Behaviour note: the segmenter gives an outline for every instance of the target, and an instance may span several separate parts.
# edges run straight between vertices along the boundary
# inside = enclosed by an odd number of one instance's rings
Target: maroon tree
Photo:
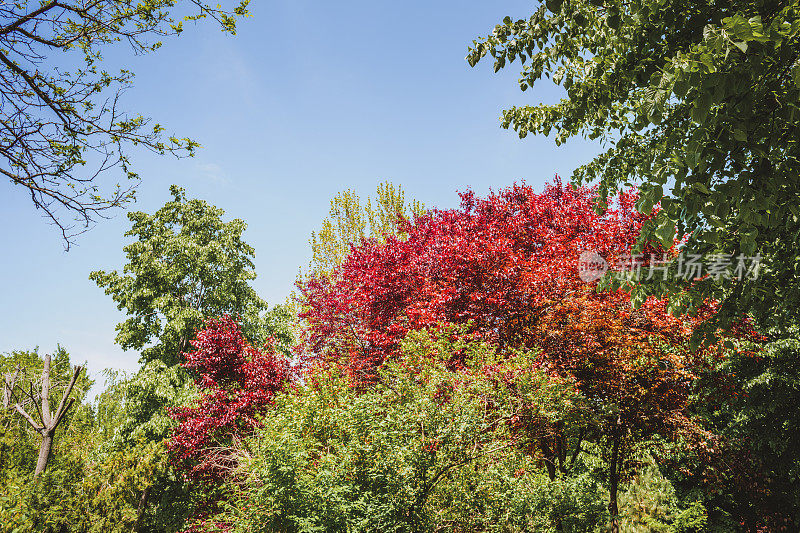
[[[200,398],[191,405],[173,410],[172,417],[179,422],[174,430],[168,445],[173,455],[183,467],[188,477],[212,481],[226,476],[238,463],[235,445],[259,424],[258,415],[268,408],[277,392],[283,389],[290,380],[291,370],[289,362],[269,342],[260,350],[252,347],[243,336],[236,322],[228,315],[210,320],[192,343],[196,351],[187,353],[183,367],[195,372],[195,380],[201,391]]]

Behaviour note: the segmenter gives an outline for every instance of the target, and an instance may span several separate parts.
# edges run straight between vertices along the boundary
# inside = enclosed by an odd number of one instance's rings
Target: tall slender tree
[[[364,204],[356,192],[350,189],[340,192],[331,200],[328,217],[323,222],[320,230],[313,233],[309,242],[312,252],[312,257],[309,266],[311,276],[327,276],[337,266],[342,263],[352,247],[358,245],[364,238],[373,238],[383,242],[388,236],[402,234],[402,221],[421,216],[425,210],[424,205],[416,200],[406,200],[405,192],[401,186],[396,186],[387,181],[381,183],[377,186],[375,198],[369,196]]]
[[[187,199],[183,188],[171,186],[172,199],[152,215],[142,212],[130,212],[127,217],[134,223],[126,235],[137,240],[124,247],[128,262],[123,272],[92,271],[90,278],[106,291],[129,317],[117,326],[117,343],[124,349],[140,350],[143,368],[128,381],[128,416],[123,433],[133,438],[140,434],[148,438],[165,438],[172,424],[166,409],[182,404],[192,393],[187,374],[180,366],[184,352],[189,350],[196,331],[202,328],[207,318],[230,314],[238,317],[247,336],[259,344],[269,336],[275,336],[280,346],[288,346],[289,331],[282,326],[285,316],[279,308],[269,312],[266,304],[249,284],[255,277],[253,258],[256,251],[241,238],[247,224],[240,220],[223,221],[224,211],[199,199]]]
[[[183,352],[189,349],[196,330],[202,328],[206,318],[220,316],[226,313],[240,316],[247,335],[257,341],[264,337],[264,328],[269,322],[266,303],[256,293],[249,283],[256,277],[253,260],[256,251],[241,238],[247,225],[240,219],[224,222],[224,211],[199,199],[188,199],[183,189],[173,185],[170,189],[172,199],[152,215],[142,212],[130,212],[128,218],[134,223],[125,236],[135,238],[134,242],[124,247],[128,262],[122,272],[93,271],[89,276],[127,313],[128,318],[117,326],[117,343],[124,349],[141,350],[141,359],[144,364],[159,361],[171,368],[181,361]]]

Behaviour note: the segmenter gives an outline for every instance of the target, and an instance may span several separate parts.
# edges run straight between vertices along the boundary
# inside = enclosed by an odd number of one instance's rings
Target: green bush
[[[594,531],[608,520],[601,490],[586,468],[577,468],[571,477],[551,481],[538,458],[526,452],[532,443],[509,429],[508,420],[535,405],[538,416],[555,420],[570,411],[576,400],[569,383],[556,380],[533,369],[531,353],[504,358],[504,366],[514,377],[509,381],[492,374],[496,355],[484,345],[453,345],[442,336],[435,339],[418,332],[404,343],[402,362],[388,362],[381,371],[379,383],[365,390],[354,389],[347,378],[329,369],[315,371],[303,385],[278,397],[262,428],[240,452],[244,458],[238,496],[231,501],[224,521],[237,531],[259,532],[408,531],[554,531],[559,520],[563,531]],[[454,370],[449,362],[453,352],[465,355],[467,369]]]

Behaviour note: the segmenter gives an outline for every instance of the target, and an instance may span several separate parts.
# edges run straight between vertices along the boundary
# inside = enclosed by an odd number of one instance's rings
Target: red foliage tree
[[[583,250],[592,250],[612,261],[629,251],[644,218],[633,209],[634,196],[624,194],[602,215],[594,211],[595,191],[555,182],[538,195],[528,185],[516,185],[482,199],[469,192],[463,193],[461,209],[432,211],[406,227],[408,238],[390,237],[385,245],[369,239],[356,246],[330,278],[309,280],[301,288],[309,309],[302,315],[308,322],[306,349],[313,359],[345,359],[353,373],[368,378],[377,366],[396,349],[398,342],[410,330],[445,322],[472,324],[472,331],[502,346],[535,346],[535,338],[524,335],[528,325],[553,304],[586,287],[577,274],[578,257]]]
[[[173,411],[172,416],[178,423],[168,443],[171,452],[191,478],[208,481],[223,478],[236,464],[236,455],[231,445],[254,429],[259,424],[257,416],[267,409],[277,392],[285,387],[290,377],[291,369],[288,361],[268,344],[261,350],[253,348],[242,335],[236,322],[228,315],[218,319],[209,320],[192,343],[195,350],[185,354],[186,360],[182,366],[194,372],[196,382],[202,391],[199,399],[193,404]]]
[[[635,311],[624,291],[598,293],[579,277],[578,267],[580,252],[593,251],[612,263],[629,254],[645,218],[634,209],[634,196],[623,193],[602,215],[595,211],[596,190],[554,183],[538,194],[522,183],[480,199],[470,192],[462,194],[461,209],[431,212],[406,226],[407,239],[391,237],[383,244],[368,239],[357,245],[330,278],[309,280],[301,289],[307,304],[306,352],[312,361],[336,361],[346,367],[359,385],[375,380],[375,370],[385,359],[394,355],[399,342],[409,331],[442,323],[469,324],[469,333],[496,344],[501,349],[540,348],[539,367],[555,374],[573,377],[592,410],[580,428],[538,427],[538,421],[516,420],[519,430],[538,437],[538,447],[552,477],[566,468],[570,437],[573,450],[579,450],[582,438],[592,438],[609,446],[610,514],[617,515],[616,494],[626,443],[656,435],[680,437],[700,448],[712,446],[712,438],[688,414],[691,387],[698,366],[706,364],[706,353],[688,349],[688,339],[699,318],[678,320],[667,313],[663,302],[651,299]],[[645,251],[657,254],[664,251],[654,246]]]

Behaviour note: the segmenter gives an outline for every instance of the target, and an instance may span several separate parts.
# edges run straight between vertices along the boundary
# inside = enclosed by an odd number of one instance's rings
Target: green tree
[[[152,215],[142,212],[132,212],[127,215],[133,226],[125,235],[137,239],[123,248],[128,262],[122,272],[93,271],[90,276],[130,317],[118,325],[116,342],[124,349],[140,350],[143,364],[161,360],[169,367],[179,362],[181,353],[189,349],[195,330],[202,327],[206,318],[228,313],[241,317],[247,336],[255,341],[263,337],[263,327],[270,320],[266,315],[267,305],[248,283],[256,277],[253,261],[255,250],[241,239],[247,225],[240,219],[223,222],[223,210],[197,199],[187,200],[184,190],[173,185],[170,189],[173,199]]]
[[[83,401],[93,383],[84,372],[78,374],[70,389],[70,382],[75,374],[68,352],[59,345],[52,357],[39,355],[38,350],[25,351],[19,350],[0,356],[0,369],[3,373],[7,384],[14,383],[9,405],[21,405],[29,415],[25,417],[17,409],[7,408],[0,412],[0,485],[4,486],[0,499],[0,531],[42,531],[83,530],[77,526],[80,517],[89,511],[82,483],[84,479],[84,459],[95,449],[94,416],[92,408]],[[50,407],[56,407],[60,398],[65,395],[74,401],[71,408],[53,410],[62,414],[47,421],[43,410],[41,393],[43,382],[53,401]],[[54,430],[57,417],[57,431],[49,433],[51,447],[43,457],[45,432],[33,426],[49,426]],[[46,469],[40,469],[42,457],[46,460]],[[45,370],[49,365],[49,379],[45,380]]]
[[[294,390],[276,396],[275,408],[264,417],[264,426],[241,450],[244,476],[233,481],[239,487],[227,513],[205,523],[229,523],[238,531],[531,531],[554,532],[560,522],[563,531],[593,531],[608,519],[598,482],[579,460],[573,476],[551,480],[537,455],[527,453],[536,445],[513,431],[514,421],[523,413],[553,421],[576,411],[576,394],[568,381],[552,378],[533,366],[537,354],[525,353],[503,357],[486,344],[450,340],[448,330],[441,333],[412,332],[403,344],[403,357],[384,364],[379,385],[360,390],[333,368],[319,368]],[[450,368],[454,354],[466,358],[466,373]]]
[[[694,291],[682,291],[689,282],[679,275],[677,261],[673,262],[669,279],[636,284],[631,295],[639,302],[645,293],[672,294],[676,310],[691,308],[709,296],[723,302],[718,316],[723,323],[740,312],[751,312],[763,322],[785,322],[798,317],[800,306],[798,238],[800,225],[800,7],[795,1],[667,2],[660,0],[625,2],[618,0],[546,0],[528,20],[513,21],[509,16],[487,37],[474,42],[466,59],[473,66],[489,53],[494,59],[495,72],[518,59],[523,66],[519,86],[523,91],[538,84],[544,75],[563,87],[566,94],[558,103],[514,107],[502,113],[502,127],[515,129],[519,136],[554,133],[557,145],[576,135],[603,140],[608,149],[572,174],[575,182],[599,181],[603,199],[621,187],[639,184],[639,210],[647,214],[660,202],[660,210],[652,222],[643,228],[641,239],[654,237],[669,246],[675,237],[686,237],[685,252],[732,258],[761,255],[760,277],[732,283],[715,276],[694,283]]]
[[[733,384],[738,392],[707,416],[718,425],[717,429],[731,445],[727,452],[736,459],[724,473],[725,489],[714,498],[716,506],[744,521],[749,529],[778,530],[792,531],[800,528],[800,443],[795,436],[800,432],[800,411],[796,408],[800,402],[800,328],[793,326],[787,331],[770,331],[773,339],[756,347],[757,357],[742,356],[738,351],[720,363],[720,375],[716,380],[724,384]],[[753,348],[744,343],[744,348]]]
[[[287,311],[280,306],[270,310],[249,284],[255,277],[253,261],[255,250],[241,239],[246,224],[238,219],[223,221],[224,211],[201,200],[188,198],[180,187],[171,186],[172,199],[152,215],[141,212],[128,213],[133,226],[125,235],[136,240],[123,248],[128,261],[122,273],[97,271],[89,275],[129,317],[117,326],[117,342],[125,349],[139,350],[143,367],[131,377],[115,383],[108,398],[102,397],[98,406],[108,417],[103,432],[113,435],[113,445],[107,452],[108,461],[119,461],[131,470],[131,476],[120,481],[136,487],[135,521],[173,530],[192,509],[191,489],[169,466],[162,443],[174,424],[167,410],[190,403],[198,392],[181,365],[182,353],[190,349],[196,330],[204,325],[206,319],[228,313],[238,318],[243,331],[255,345],[271,336],[276,339],[278,347],[287,350],[291,342]],[[144,469],[125,461],[126,454],[135,454],[143,449],[151,459]],[[113,487],[106,491],[109,498],[123,489]]]
[[[287,347],[291,340],[285,324],[286,314],[280,307],[271,311],[248,283],[256,277],[253,267],[254,249],[241,239],[246,224],[239,219],[223,222],[224,211],[201,200],[188,200],[180,187],[171,186],[173,198],[155,213],[132,212],[128,214],[133,226],[125,235],[137,239],[123,248],[128,262],[122,273],[97,271],[89,275],[129,317],[117,326],[117,343],[124,349],[140,350],[143,368],[128,380],[125,429],[119,432],[127,438],[159,438],[165,436],[171,423],[165,408],[183,404],[192,397],[193,391],[185,372],[178,366],[183,352],[189,349],[196,330],[203,326],[205,319],[227,313],[239,317],[244,333],[256,345],[270,335],[277,337],[280,346]]]
[[[168,457],[161,442],[139,440],[124,447],[115,445],[114,435],[125,409],[127,388],[112,371],[105,391],[99,395],[94,406],[82,401],[92,382],[82,373],[75,382],[72,395],[77,401],[59,423],[47,469],[38,476],[35,471],[37,451],[40,447],[40,437],[18,413],[9,409],[0,412],[0,485],[4,486],[0,499],[0,532],[37,531],[52,533],[64,531],[87,532],[177,531],[191,505],[177,484],[161,482],[170,475]],[[13,368],[11,375],[17,375],[15,401],[26,396],[25,390],[36,390],[44,363],[35,351],[16,351],[0,357],[0,368]],[[60,347],[51,361],[51,385],[56,397],[62,394],[70,377],[71,366],[67,352]],[[29,410],[38,414],[31,400],[25,403]],[[147,506],[148,498],[143,495],[159,504]],[[17,368],[25,368],[23,372],[15,372]]]
[[[684,502],[680,501],[675,488],[669,480],[664,477],[652,457],[643,457],[643,465],[620,496],[620,531],[634,533],[675,533],[707,530],[707,514],[701,503],[696,501]]]
[[[113,44],[124,43],[136,54],[152,53],[162,45],[162,38],[179,35],[188,21],[212,18],[224,32],[235,34],[237,18],[247,16],[247,0],[241,0],[229,10],[198,0],[96,0],[88,3],[73,0],[21,1],[0,5],[0,173],[24,190],[34,203],[61,231],[67,248],[76,233],[74,223],[86,227],[98,214],[133,201],[137,176],[130,166],[127,150],[134,145],[159,153],[192,154],[199,144],[190,139],[163,135],[164,127],[142,116],[123,112],[120,100],[122,92],[132,83],[133,73],[125,69],[112,73],[102,67],[103,52]],[[119,167],[129,181],[114,188],[102,186],[96,177],[113,167]]]

